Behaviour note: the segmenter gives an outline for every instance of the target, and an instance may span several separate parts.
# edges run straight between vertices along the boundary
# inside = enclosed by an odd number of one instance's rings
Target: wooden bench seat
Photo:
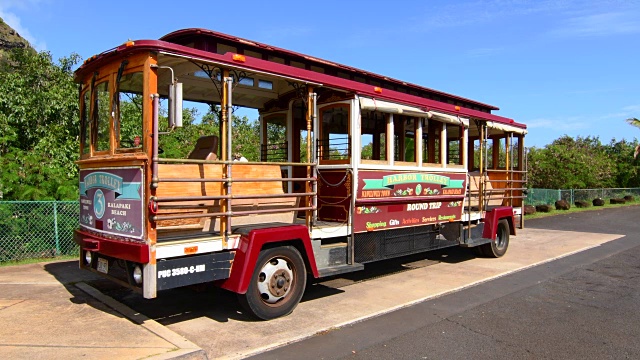
[[[248,182],[232,182],[232,195],[254,195],[259,197],[248,199],[232,199],[230,208],[234,212],[273,209],[283,209],[283,212],[262,214],[253,214],[233,216],[231,220],[232,226],[270,222],[294,223],[294,210],[287,211],[288,207],[292,209],[297,205],[297,197],[269,198],[259,198],[260,195],[284,195],[282,181],[258,181]],[[156,194],[160,198],[164,197],[191,196],[216,196],[222,194],[222,182],[163,182],[164,179],[222,179],[223,166],[219,164],[160,164],[158,171],[160,182]],[[203,232],[215,232],[220,230],[220,217],[204,217],[200,218],[165,220],[159,221],[157,227],[160,234],[171,234],[190,229],[197,229]],[[161,203],[158,215],[200,214],[221,212],[220,205],[220,200],[191,200],[177,202]],[[281,178],[281,170],[279,165],[243,165],[239,163],[232,166],[232,179],[242,179]]]

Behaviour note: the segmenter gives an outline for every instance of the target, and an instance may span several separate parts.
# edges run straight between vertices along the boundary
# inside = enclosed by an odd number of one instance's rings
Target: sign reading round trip
[[[354,232],[360,232],[434,224],[459,220],[462,214],[466,183],[466,175],[462,173],[397,173],[381,171],[361,171],[357,196],[354,221]]]

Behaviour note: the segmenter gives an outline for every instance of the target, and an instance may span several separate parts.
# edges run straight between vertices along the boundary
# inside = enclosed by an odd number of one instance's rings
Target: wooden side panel
[[[186,196],[209,196],[220,195],[222,187],[220,182],[163,182],[162,179],[178,179],[182,178],[199,179],[203,179],[222,178],[222,166],[218,164],[159,164],[158,169],[159,177],[161,181],[156,192],[156,196],[161,197]]]
[[[504,188],[505,183],[495,182],[491,182],[492,176],[485,176],[485,187],[486,193],[485,204],[489,206],[501,206],[507,201],[504,199],[505,193],[504,191],[499,191],[500,188]],[[477,174],[470,173],[469,191],[471,191],[469,207],[478,209],[479,205],[479,197],[478,193],[480,186],[481,177]],[[503,174],[498,174],[495,179],[498,180],[498,177]]]
[[[166,179],[222,179],[223,167],[219,164],[160,164],[158,168],[160,183],[156,193],[158,197],[215,196],[222,194],[222,183],[193,181],[187,182],[162,182]],[[221,211],[219,200],[191,200],[178,202],[164,203],[160,206],[159,215],[216,213]],[[232,200],[232,211],[250,211],[294,207],[297,198],[257,198],[255,199],[240,199]],[[258,181],[247,182],[232,182],[232,195],[275,195],[284,194],[282,181]],[[280,165],[246,165],[234,164],[232,168],[232,179],[281,179]],[[166,230],[170,229],[181,230],[191,228],[209,232],[219,230],[219,222],[217,217],[207,218],[179,219],[158,221],[158,226]],[[293,218],[293,212],[278,214],[257,214],[233,217],[232,225],[236,225],[278,221],[283,222],[291,222]]]
[[[521,182],[523,178],[523,174],[521,173],[515,173],[512,175],[514,180],[512,188],[521,188],[525,185]],[[515,207],[521,207],[523,204],[523,199],[521,198],[514,198],[512,201],[512,206]],[[516,197],[521,197],[523,194],[522,190],[514,190],[513,192],[513,196]]]
[[[497,206],[501,205],[506,206],[510,206],[510,200],[508,199],[509,193],[505,190],[500,191],[498,190],[510,187],[506,181],[509,175],[505,172],[499,172],[495,173],[489,172],[488,176],[489,180],[487,190],[493,189],[487,193],[488,199],[488,206]]]

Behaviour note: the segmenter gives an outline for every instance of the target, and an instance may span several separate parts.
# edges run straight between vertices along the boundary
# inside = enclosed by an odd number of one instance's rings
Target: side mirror
[[[183,111],[183,83],[175,82],[169,86],[169,111],[168,115],[169,123],[169,127],[182,127]]]

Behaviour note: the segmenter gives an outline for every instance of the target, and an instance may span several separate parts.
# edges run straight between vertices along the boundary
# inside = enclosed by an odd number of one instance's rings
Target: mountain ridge
[[[18,48],[32,48],[28,41],[21,36],[19,34],[16,30],[12,28],[0,17],[0,61],[6,60],[7,56],[7,52],[13,49]]]

